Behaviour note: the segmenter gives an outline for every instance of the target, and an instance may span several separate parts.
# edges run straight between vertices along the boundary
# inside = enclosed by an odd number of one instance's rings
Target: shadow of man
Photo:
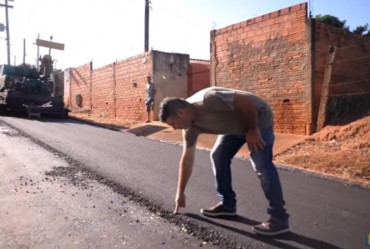
[[[195,214],[186,213],[186,216],[193,219],[201,222],[210,224],[214,226],[217,226],[230,231],[259,241],[268,244],[277,248],[288,249],[297,249],[302,248],[283,242],[286,241],[290,241],[310,248],[319,249],[343,249],[341,248],[326,242],[311,238],[292,232],[285,234],[272,237],[268,237],[255,234],[241,229],[217,222],[217,220],[225,219],[234,221],[245,224],[249,226],[253,226],[261,223],[239,215],[234,217],[216,218],[209,219],[209,218]]]

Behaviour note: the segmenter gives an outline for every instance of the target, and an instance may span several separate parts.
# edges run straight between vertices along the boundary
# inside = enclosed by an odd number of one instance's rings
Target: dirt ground
[[[319,132],[314,134],[306,139],[301,143],[276,156],[274,161],[289,165],[296,165],[307,170],[323,173],[346,179],[358,181],[370,186],[370,115],[346,125],[331,126],[327,126]]]

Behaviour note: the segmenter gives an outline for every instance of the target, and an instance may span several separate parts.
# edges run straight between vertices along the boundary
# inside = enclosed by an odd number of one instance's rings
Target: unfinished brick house
[[[241,89],[253,92],[267,100],[272,107],[275,115],[275,132],[301,134],[310,134],[316,131],[325,71],[328,72],[327,79],[331,85],[326,96],[330,101],[336,97],[345,96],[354,96],[364,99],[370,99],[370,38],[354,34],[350,32],[317,22],[307,16],[307,3],[303,3],[222,28],[211,32],[211,59],[210,63],[211,77],[211,85]],[[328,68],[329,46],[337,46],[337,52],[335,58]],[[330,115],[326,111],[324,115]],[[364,104],[369,105],[370,101]]]

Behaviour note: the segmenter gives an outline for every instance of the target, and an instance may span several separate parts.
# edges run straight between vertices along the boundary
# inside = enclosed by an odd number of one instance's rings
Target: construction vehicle
[[[63,82],[56,82],[55,77],[56,72],[53,71],[53,61],[50,55],[46,55],[39,59],[41,63],[40,69],[24,65],[20,66],[2,65],[0,68],[0,113],[7,111],[26,112],[30,118],[32,117],[36,117],[40,118],[40,114],[49,114],[61,116],[67,116],[69,111],[64,105],[62,88],[63,86]]]

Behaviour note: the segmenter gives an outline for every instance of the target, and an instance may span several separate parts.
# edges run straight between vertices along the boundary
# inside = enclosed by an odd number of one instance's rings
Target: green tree
[[[341,20],[338,18],[334,16],[330,15],[326,14],[328,15],[316,15],[315,18],[317,21],[331,25],[345,30],[350,31],[350,30],[349,26],[346,26],[346,20]],[[352,32],[361,35],[366,36],[370,36],[370,32],[369,25],[367,24],[363,25],[361,25],[355,28]]]
[[[365,26],[361,26],[361,25],[357,27],[353,30],[354,33],[365,36],[370,36],[370,32],[369,25],[367,24],[363,25]]]
[[[329,24],[336,27],[349,31],[349,27],[347,26],[346,25],[346,20],[341,20],[338,18],[334,16],[330,15],[326,14],[328,15],[316,15],[315,18],[318,21],[324,23]]]

